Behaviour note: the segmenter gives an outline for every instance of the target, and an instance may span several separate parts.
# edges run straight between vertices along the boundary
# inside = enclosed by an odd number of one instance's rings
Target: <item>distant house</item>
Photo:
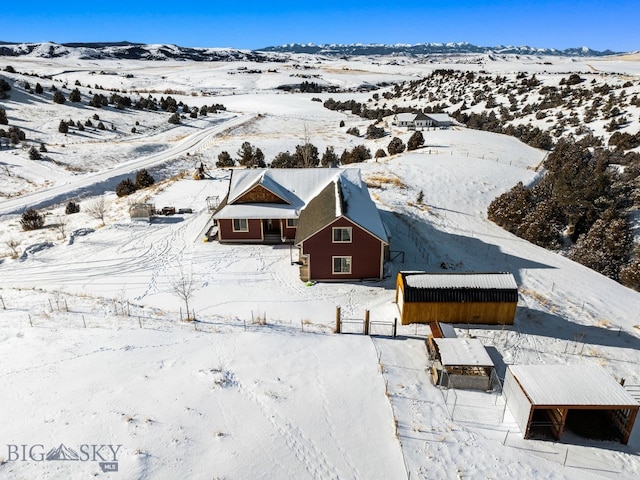
[[[247,243],[291,243],[299,248],[300,275],[302,280],[334,280],[381,279],[383,275],[383,266],[389,243],[388,238],[377,209],[357,168],[337,169],[313,168],[309,169],[259,169],[233,170],[227,195],[219,205],[213,216],[218,225],[218,240],[222,243],[240,242]]]
[[[393,115],[392,124],[399,127],[405,127],[409,129],[420,129],[432,127],[437,128],[444,128],[455,125],[459,123],[445,113],[431,113],[427,114],[420,112],[416,113],[401,113]]]
[[[452,323],[497,324],[513,324],[518,300],[518,288],[512,273],[436,273],[409,271],[398,272],[396,284],[396,301],[400,314],[402,324],[437,322]]]
[[[549,437],[559,441],[566,429],[584,437],[602,440],[618,440],[624,444],[628,443],[640,405],[603,367],[597,365],[510,365],[505,376],[503,392],[507,404],[525,438],[540,437]]]
[[[417,115],[413,113],[400,113],[394,115],[392,120],[392,124],[399,127],[408,127],[413,128],[415,125],[414,121]]]

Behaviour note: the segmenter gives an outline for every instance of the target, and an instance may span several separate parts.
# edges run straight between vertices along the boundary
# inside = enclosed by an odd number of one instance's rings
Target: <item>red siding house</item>
[[[366,185],[361,179],[359,168],[336,169],[312,168],[308,169],[259,169],[233,170],[227,195],[214,214],[218,227],[218,240],[223,243],[237,242],[252,243],[292,243],[299,248],[301,280],[337,281],[382,278],[384,261],[388,246],[388,238],[377,209],[370,197]]]

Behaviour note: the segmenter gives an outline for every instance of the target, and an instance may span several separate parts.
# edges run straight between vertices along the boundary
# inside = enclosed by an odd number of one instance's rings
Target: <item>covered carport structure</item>
[[[582,365],[510,365],[506,372],[503,391],[508,406],[525,438],[541,436],[560,440],[566,429],[586,438],[605,440],[617,440],[627,445],[640,405],[603,367]]]

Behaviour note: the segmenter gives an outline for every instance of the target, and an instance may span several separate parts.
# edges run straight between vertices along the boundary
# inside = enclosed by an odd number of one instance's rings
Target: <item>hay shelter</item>
[[[595,365],[510,365],[507,370],[504,383],[503,392],[507,406],[513,415],[525,439],[535,437],[550,437],[559,441],[566,429],[583,437],[601,440],[617,440],[627,445],[640,405],[603,367]]]

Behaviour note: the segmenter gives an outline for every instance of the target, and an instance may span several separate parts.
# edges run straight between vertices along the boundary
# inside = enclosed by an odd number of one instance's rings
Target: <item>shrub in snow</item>
[[[32,160],[40,160],[42,159],[42,155],[41,154],[35,146],[32,146],[29,151],[29,158]]]
[[[71,201],[66,205],[65,209],[65,213],[68,214],[72,214],[77,213],[80,211],[80,207],[78,203]]]
[[[20,222],[24,231],[39,229],[44,226],[44,216],[39,213],[34,209],[30,208],[22,214]]]
[[[146,169],[141,169],[136,174],[136,179],[135,184],[138,189],[145,188],[151,186],[156,182],[152,175],[150,175]]]
[[[137,188],[133,181],[130,179],[125,179],[118,184],[116,188],[116,193],[118,197],[127,196],[135,192]]]

